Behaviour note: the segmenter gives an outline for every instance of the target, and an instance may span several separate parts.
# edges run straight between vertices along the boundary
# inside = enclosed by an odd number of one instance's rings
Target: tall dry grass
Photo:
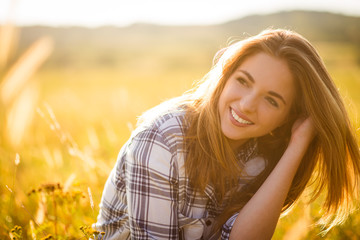
[[[82,160],[82,167],[89,170],[93,182],[97,180],[94,171],[98,166],[109,172],[109,167],[100,161],[96,164],[90,153],[81,150],[71,136],[62,129],[50,106],[46,104],[39,104],[40,87],[35,74],[53,51],[53,40],[48,37],[43,37],[34,42],[27,50],[14,60],[14,53],[19,29],[11,24],[0,25],[0,103],[1,107],[0,124],[0,151],[3,155],[1,163],[11,167],[8,179],[3,174],[1,184],[1,205],[0,239],[44,239],[93,238],[100,233],[85,225],[94,222],[96,214],[90,186],[87,187],[87,195],[75,186],[79,183],[74,183],[77,174],[71,174],[65,183],[64,187],[59,183],[46,183],[35,187],[26,194],[18,182],[19,174],[19,169],[22,165],[33,166],[29,171],[35,171],[34,175],[41,174],[41,169],[31,162],[30,154],[23,154],[25,143],[24,139],[29,133],[29,129],[33,128],[33,119],[37,113],[54,133],[72,157]],[[58,149],[52,149],[46,145],[38,146],[34,143],[33,147],[42,149],[46,169],[54,169],[62,167],[64,157],[62,151]],[[89,131],[90,140],[96,145],[96,133]],[[21,160],[20,155],[28,155],[25,160]],[[92,210],[93,214],[88,214],[88,205]],[[84,207],[84,211],[79,210],[80,205]],[[16,224],[24,225],[25,220],[26,225],[22,227]],[[2,173],[6,171],[0,167]],[[76,218],[78,225],[74,224]]]
[[[38,85],[33,76],[52,51],[53,44],[51,39],[47,37],[42,38],[33,43],[26,52],[19,57],[14,64],[10,65],[8,61],[10,59],[16,36],[17,31],[12,24],[7,24],[0,27],[0,39],[6,39],[0,43],[1,52],[0,53],[0,64],[3,72],[0,84],[0,97],[4,113],[1,120],[4,127],[2,132],[3,141],[10,144],[10,146],[15,149],[19,147],[28,127],[32,122],[37,104],[38,92]]]

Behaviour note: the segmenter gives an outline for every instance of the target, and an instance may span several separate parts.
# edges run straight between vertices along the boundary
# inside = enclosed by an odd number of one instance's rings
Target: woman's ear
[[[300,112],[299,112],[294,109],[292,109],[289,114],[284,120],[282,123],[282,124],[272,131],[270,135],[273,136],[285,137],[292,132],[291,131],[291,130],[294,123],[301,115]]]
[[[290,123],[291,125],[292,126],[295,121],[299,118],[301,117],[305,117],[308,115],[306,114],[305,113],[304,104],[300,103],[302,102],[297,99],[299,98],[295,98],[293,105],[288,116],[286,120],[286,122]]]
[[[280,126],[275,129],[275,130],[279,128],[283,128],[281,127],[288,125],[292,125],[300,115],[300,114],[293,110],[292,109],[288,115],[283,121]]]

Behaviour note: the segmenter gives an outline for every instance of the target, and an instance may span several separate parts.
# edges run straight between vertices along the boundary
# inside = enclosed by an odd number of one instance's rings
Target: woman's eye
[[[273,105],[273,106],[278,108],[279,106],[279,105],[273,98],[269,97],[267,97],[267,101],[272,105]]]
[[[248,86],[248,82],[243,78],[237,78],[238,82],[243,85],[246,86]]]

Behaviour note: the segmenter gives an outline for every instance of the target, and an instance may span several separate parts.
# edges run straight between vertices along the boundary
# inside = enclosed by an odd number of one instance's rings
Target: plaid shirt
[[[104,239],[220,239],[228,239],[233,224],[237,215],[230,218],[224,225],[221,233],[211,236],[209,234],[215,218],[224,208],[229,201],[229,196],[220,204],[217,200],[213,189],[209,184],[203,193],[195,192],[185,175],[184,162],[185,153],[183,149],[184,119],[184,111],[167,113],[155,119],[149,124],[144,124],[136,129],[130,138],[120,151],[117,162],[106,183],[100,205],[100,211],[97,222],[93,227],[106,233]],[[239,189],[250,179],[259,174],[265,167],[264,159],[256,156],[256,143],[239,153],[240,163],[243,164],[246,175],[240,178]]]

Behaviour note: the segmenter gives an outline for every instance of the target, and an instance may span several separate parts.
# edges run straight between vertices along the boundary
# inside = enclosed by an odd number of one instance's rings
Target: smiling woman
[[[358,199],[360,170],[360,155],[356,139],[341,98],[320,57],[310,43],[298,34],[285,30],[267,30],[255,36],[236,43],[222,50],[217,54],[214,66],[199,85],[182,96],[163,103],[142,115],[137,128],[119,153],[117,162],[106,183],[102,198],[98,220],[94,227],[105,232],[105,239],[271,239],[280,214],[296,202],[310,181],[314,190],[312,196],[314,201],[324,190],[326,195],[323,207],[323,220],[328,229],[343,221],[352,208],[352,203]]]

